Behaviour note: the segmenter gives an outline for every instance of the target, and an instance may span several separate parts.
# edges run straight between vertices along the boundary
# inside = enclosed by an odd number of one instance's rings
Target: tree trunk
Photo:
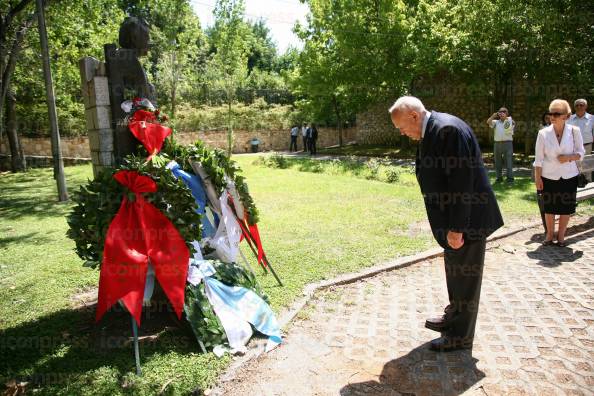
[[[336,96],[333,96],[333,100],[337,121],[338,131],[339,147],[343,147],[343,136],[342,121],[341,117],[340,106]]]
[[[176,56],[175,49],[172,54],[172,76],[171,99],[171,118],[175,120],[176,100],[176,91],[178,79],[178,72],[176,68]]]
[[[5,110],[10,82],[13,73],[22,48],[22,43],[29,28],[35,20],[36,14],[31,14],[18,26],[14,39],[11,38],[12,44],[7,38],[7,33],[13,19],[29,5],[33,0],[22,0],[10,10],[7,15],[0,15],[0,140],[2,139],[5,127],[4,122],[5,118],[4,111]]]
[[[174,84],[172,85],[171,94],[171,119],[175,119],[176,101],[176,85]]]
[[[11,157],[11,168],[13,172],[22,172],[26,171],[26,160],[22,146],[18,135],[16,117],[16,101],[13,94],[9,93],[6,98],[6,126],[10,149]]]
[[[227,140],[228,146],[227,153],[229,158],[231,157],[233,145],[233,136],[232,115],[232,103],[231,98],[229,98],[228,105],[228,111]]]
[[[532,115],[531,98],[530,94],[526,94],[526,111],[525,120],[526,120],[524,128],[524,153],[527,158],[531,152],[531,141],[532,141],[531,137],[533,133],[532,119],[533,119]]]

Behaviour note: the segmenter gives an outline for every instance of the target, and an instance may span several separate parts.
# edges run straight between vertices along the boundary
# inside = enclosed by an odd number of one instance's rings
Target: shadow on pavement
[[[476,367],[477,359],[473,358],[471,351],[460,351],[441,353],[430,351],[426,342],[405,355],[386,363],[379,377],[379,381],[370,381],[348,384],[340,390],[340,396],[377,395],[414,395],[418,394],[457,395],[463,393],[483,378],[485,374]]]
[[[573,247],[575,243],[586,239],[594,237],[594,217],[590,217],[588,221],[568,227],[566,234],[566,241],[569,245],[565,247],[560,247],[556,245],[548,246],[544,246],[541,244],[543,240],[543,234],[534,234],[526,244],[537,243],[540,245],[534,250],[527,253],[527,256],[534,260],[538,260],[537,264],[546,267],[556,267],[565,263],[574,262],[583,257],[584,252]]]

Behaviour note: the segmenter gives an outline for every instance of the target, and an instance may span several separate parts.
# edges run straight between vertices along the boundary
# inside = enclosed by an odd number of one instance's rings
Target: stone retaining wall
[[[255,137],[261,141],[260,151],[277,151],[288,150],[290,142],[290,131],[284,130],[240,131],[235,131],[234,153],[241,153],[251,151],[250,140]],[[207,132],[191,132],[179,133],[174,137],[184,144],[189,144],[199,139],[204,141],[208,146],[226,149],[227,145],[226,131],[211,131]],[[61,138],[62,156],[66,158],[90,158],[91,154],[88,137],[67,138]],[[22,137],[21,142],[26,156],[52,157],[50,137],[37,138]],[[338,131],[334,128],[319,128],[318,147],[328,147],[338,144]],[[358,136],[356,128],[343,129],[343,142],[356,141]],[[0,145],[0,155],[9,156],[10,152],[8,139],[4,135]],[[302,150],[302,140],[298,139],[298,148]]]

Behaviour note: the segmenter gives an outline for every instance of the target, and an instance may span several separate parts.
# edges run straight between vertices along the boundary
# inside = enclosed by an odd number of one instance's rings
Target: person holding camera
[[[496,174],[496,182],[502,182],[502,168],[505,161],[506,169],[507,182],[513,182],[513,138],[515,123],[512,119],[507,108],[501,107],[497,112],[492,114],[487,121],[487,125],[494,130],[494,158]]]

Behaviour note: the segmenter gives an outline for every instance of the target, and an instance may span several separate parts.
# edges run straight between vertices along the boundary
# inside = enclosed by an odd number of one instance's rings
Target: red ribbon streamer
[[[135,171],[119,171],[113,176],[118,182],[129,189],[135,196],[135,200],[129,200],[128,196],[124,196],[119,210],[110,225],[106,237],[99,284],[99,292],[96,318],[98,322],[105,312],[120,299],[139,325],[142,309],[142,303],[149,259],[154,268],[156,277],[180,319],[184,303],[184,295],[190,252],[183,239],[169,219],[143,197],[142,193],[157,191],[157,185],[152,179]]]
[[[128,127],[134,136],[142,143],[149,153],[149,157],[146,159],[150,159],[161,150],[165,138],[171,134],[172,130],[159,124],[154,113],[146,110],[137,110],[130,120]]]
[[[249,229],[252,236],[257,247],[258,253],[258,263],[265,266],[263,259],[264,253],[263,247],[261,241],[257,224],[253,224],[255,225],[249,225]]]

